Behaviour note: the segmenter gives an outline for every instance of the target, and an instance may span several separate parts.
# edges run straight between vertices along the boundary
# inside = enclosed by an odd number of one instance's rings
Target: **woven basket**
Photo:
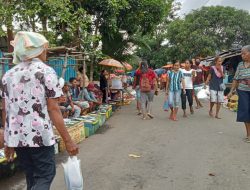
[[[68,127],[67,130],[72,139],[75,143],[79,143],[85,139],[85,134],[84,123],[82,122],[80,122],[76,124],[74,125],[76,126]],[[64,141],[61,139],[59,143],[59,151],[61,152],[65,150],[66,149]],[[56,133],[58,134],[57,130]]]

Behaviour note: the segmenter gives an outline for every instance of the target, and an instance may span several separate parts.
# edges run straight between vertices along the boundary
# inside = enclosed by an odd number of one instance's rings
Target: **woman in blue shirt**
[[[180,103],[181,89],[181,82],[183,87],[183,91],[184,95],[186,93],[185,88],[185,84],[183,75],[181,71],[180,70],[180,64],[178,60],[177,62],[173,64],[173,68],[172,71],[168,71],[168,77],[166,87],[166,95],[168,96],[169,104],[171,110],[170,119],[174,121],[177,121],[177,116],[178,108]]]

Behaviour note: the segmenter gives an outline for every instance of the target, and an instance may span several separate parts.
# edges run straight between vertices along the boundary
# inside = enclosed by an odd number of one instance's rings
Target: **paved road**
[[[134,105],[124,107],[120,110],[107,122],[107,126],[101,131],[80,144],[81,152],[79,156],[82,161],[82,166],[84,178],[84,185],[86,190],[184,190],[250,190],[250,144],[244,143],[242,140],[245,134],[243,125],[235,122],[236,114],[226,109],[222,109],[222,120],[213,119],[208,117],[207,111],[207,107],[199,110],[195,110],[195,114],[186,118],[179,117],[179,121],[175,122],[168,120],[167,113],[162,111],[163,96],[161,95],[155,101],[154,109],[155,119],[147,121],[141,120],[136,114]],[[0,181],[0,189],[23,189],[24,185],[23,176],[18,173],[16,176],[4,181]],[[58,164],[57,174],[51,190],[61,190],[65,189],[62,167]],[[67,158],[66,154],[58,156],[58,163],[59,163]],[[127,155],[132,154],[140,155],[140,158],[132,158]]]

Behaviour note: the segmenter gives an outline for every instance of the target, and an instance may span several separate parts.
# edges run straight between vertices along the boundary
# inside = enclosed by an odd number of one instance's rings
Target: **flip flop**
[[[154,118],[154,116],[148,113],[147,115],[152,119]]]
[[[209,115],[210,117],[214,117],[213,112],[209,111]]]

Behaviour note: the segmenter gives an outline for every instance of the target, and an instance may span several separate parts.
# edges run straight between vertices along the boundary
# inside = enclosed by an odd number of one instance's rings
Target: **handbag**
[[[223,82],[221,85],[220,83],[219,89],[220,87],[220,91],[224,91],[226,88],[225,84]]]
[[[168,111],[170,107],[169,105],[168,98],[166,98],[163,105],[163,109],[164,111]]]

